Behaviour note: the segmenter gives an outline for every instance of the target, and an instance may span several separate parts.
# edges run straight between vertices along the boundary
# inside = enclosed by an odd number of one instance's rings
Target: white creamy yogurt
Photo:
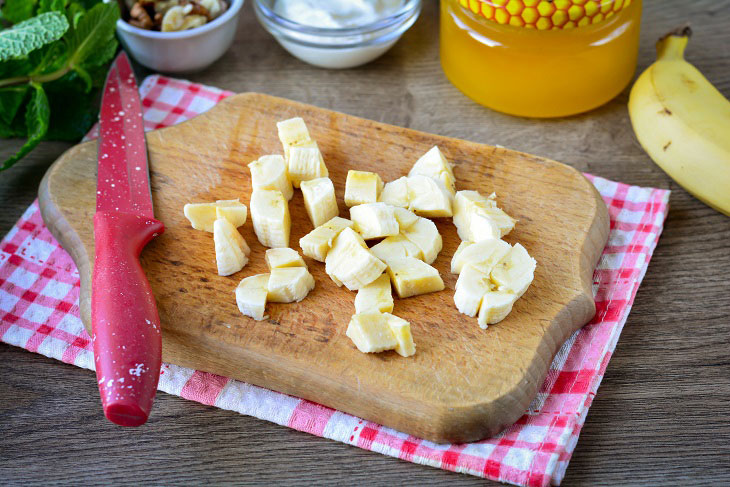
[[[287,19],[307,26],[325,28],[347,28],[363,26],[394,14],[403,4],[404,0],[276,0],[273,11],[278,15]]]
[[[380,56],[396,43],[402,34],[414,23],[420,12],[421,2],[416,0],[269,0],[256,0],[255,9],[260,21],[284,48],[297,58],[319,67],[339,69],[354,67],[367,63]],[[266,4],[270,5],[270,15],[261,6]],[[389,22],[379,22],[387,19],[394,19]]]

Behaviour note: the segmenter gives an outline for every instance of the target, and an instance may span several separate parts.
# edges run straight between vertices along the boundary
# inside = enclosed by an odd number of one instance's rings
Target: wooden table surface
[[[665,229],[586,422],[563,485],[626,484],[711,485],[730,484],[730,354],[728,342],[730,322],[730,220],[691,197],[650,161],[633,136],[626,108],[628,90],[607,105],[585,115],[550,121],[515,118],[484,109],[463,96],[443,77],[438,58],[438,14],[435,0],[425,0],[424,11],[415,25],[389,53],[366,67],[344,71],[325,71],[305,65],[284,52],[256,21],[249,1],[244,7],[235,44],[224,57],[204,72],[188,76],[192,80],[236,91],[259,91],[397,125],[475,141],[496,144],[553,158],[594,174],[632,184],[672,189],[671,208]],[[483,480],[405,462],[261,421],[160,393],[149,426],[139,429],[119,429],[103,419],[92,373],[2,343],[0,353],[0,483],[38,485],[98,482],[180,484],[211,482],[299,484],[332,483],[485,484]],[[654,40],[673,26],[690,20],[695,32],[686,55],[727,97],[730,93],[730,0],[645,0],[639,71],[654,61]],[[33,200],[44,171],[69,145],[47,141],[15,168],[0,175],[0,234],[6,233]],[[20,146],[18,141],[0,141],[0,161]]]

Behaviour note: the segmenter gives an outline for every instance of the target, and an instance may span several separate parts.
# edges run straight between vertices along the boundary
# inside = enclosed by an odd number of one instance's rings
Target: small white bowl
[[[212,21],[199,27],[183,31],[169,32],[150,31],[136,27],[121,19],[117,21],[116,30],[124,47],[140,64],[159,72],[176,73],[199,71],[207,67],[223,55],[233,42],[241,9],[245,0],[229,0],[229,7],[223,14]]]
[[[344,69],[359,66],[369,62],[382,55],[396,43],[405,31],[409,29],[419,16],[421,9],[421,0],[405,0],[403,6],[395,13],[370,24],[348,28],[321,28],[304,25],[277,15],[273,8],[275,0],[253,0],[255,12],[259,21],[284,49],[297,58],[315,66],[332,69]]]

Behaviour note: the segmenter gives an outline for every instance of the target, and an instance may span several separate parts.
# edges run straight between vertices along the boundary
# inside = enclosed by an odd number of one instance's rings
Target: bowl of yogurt
[[[382,55],[395,44],[402,35],[417,19],[421,9],[421,0],[254,0],[254,10],[260,22],[289,53],[305,62],[322,68],[343,69],[363,65]]]

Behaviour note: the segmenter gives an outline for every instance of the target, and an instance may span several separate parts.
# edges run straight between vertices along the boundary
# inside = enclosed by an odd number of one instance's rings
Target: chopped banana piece
[[[407,239],[415,244],[423,252],[423,259],[426,263],[430,264],[434,262],[443,245],[443,241],[435,224],[430,220],[426,218],[419,218],[416,222],[406,229],[401,232]]]
[[[457,192],[454,201],[454,210],[453,221],[461,240],[476,242],[492,238],[500,238],[509,233],[514,227],[516,221],[496,206],[495,193],[486,198],[476,191],[465,190]]]
[[[281,155],[266,155],[248,164],[251,173],[252,181],[252,187],[255,191],[257,189],[276,190],[281,191],[283,195],[287,200],[291,200],[293,193],[293,188],[288,176],[287,163]]]
[[[385,316],[381,313],[376,312],[374,313],[365,313],[353,315],[346,331],[346,335],[352,340],[360,352],[367,353],[375,353],[395,349],[399,344]]]
[[[413,257],[423,261],[423,253],[415,244],[402,235],[397,235],[385,238],[379,243],[370,248],[371,252],[377,257],[387,264],[387,260],[395,258]]]
[[[395,217],[398,222],[400,230],[403,231],[411,227],[418,221],[419,217],[414,213],[404,208],[398,207],[393,207]]]
[[[353,227],[353,223],[349,220],[336,216],[326,223],[316,228],[299,240],[299,243],[302,250],[303,254],[320,262],[324,262],[327,254],[331,248],[334,240],[344,228]]]
[[[471,265],[467,265],[460,274],[455,287],[454,301],[459,312],[471,317],[477,316],[482,300],[483,296],[491,290],[493,286],[490,281],[489,274],[476,267]]]
[[[370,252],[361,236],[350,228],[345,228],[336,238],[332,247],[325,258],[326,271],[337,285],[343,284],[350,290],[357,290],[373,281],[381,275],[387,266]]]
[[[296,250],[289,248],[274,248],[266,250],[265,257],[268,269],[271,270],[276,268],[297,267],[307,267],[305,262]]]
[[[349,170],[347,175],[345,193],[345,202],[348,207],[368,203],[374,203],[378,201],[378,197],[383,189],[383,182],[379,175],[372,172]]]
[[[452,166],[441,152],[437,145],[424,154],[413,166],[408,175],[409,176],[421,175],[426,176],[441,182],[447,190],[454,196],[455,190],[455,179]]]
[[[315,286],[315,281],[313,277],[305,267],[288,267],[284,268],[276,268],[271,270],[267,287],[268,291],[267,300],[271,302],[284,303],[298,302],[304,299]]]
[[[377,201],[383,202],[396,207],[408,208],[409,204],[407,178],[405,176],[385,184]]]
[[[493,291],[487,293],[483,296],[479,311],[478,322],[480,328],[485,329],[491,324],[495,324],[503,320],[510,313],[515,302],[519,298],[514,294],[505,292]]]
[[[244,238],[230,222],[224,218],[215,220],[213,234],[218,274],[222,276],[227,276],[235,273],[241,270],[247,263],[250,250]]]
[[[411,332],[410,324],[406,321],[389,313],[368,312],[353,315],[347,329],[346,334],[362,353],[375,353],[387,350],[394,350],[400,355],[406,357],[415,355],[415,346]]]
[[[491,280],[498,286],[500,291],[508,291],[513,293],[518,297],[522,296],[529,286],[534,278],[534,273],[536,266],[536,260],[529,256],[528,252],[521,244],[517,243],[512,248],[494,267],[491,271]]]
[[[399,225],[394,213],[393,207],[381,202],[379,203],[369,203],[357,205],[350,208],[350,216],[354,226],[353,228],[365,239],[370,239],[399,235]]]
[[[294,187],[299,188],[302,181],[306,181],[319,178],[328,177],[328,171],[316,142],[310,141],[300,144],[288,146],[287,154],[288,170],[289,177]]]
[[[497,239],[489,239],[477,243],[469,242],[462,242],[452,258],[451,267],[451,272],[459,274],[466,265],[472,265],[478,267],[484,272],[489,274],[494,266],[506,255],[510,252],[511,247],[507,242]]]
[[[241,313],[258,321],[265,319],[264,315],[268,292],[267,288],[270,274],[266,273],[252,276],[243,279],[235,290],[236,302]]]
[[[388,273],[399,297],[402,298],[443,290],[445,286],[437,270],[433,267],[420,260],[410,257],[396,259],[392,259],[388,261]]]
[[[310,134],[306,125],[302,118],[298,117],[295,117],[290,119],[278,122],[277,121],[278,136],[283,145],[286,146],[297,144],[311,140]]]
[[[385,313],[388,323],[398,343],[394,350],[401,356],[406,357],[414,355],[416,351],[416,349],[410,327],[410,323],[403,319],[389,313]]]
[[[453,213],[452,208],[452,195],[447,191],[442,182],[438,181],[426,176],[420,175],[416,175],[408,177],[408,183],[409,205],[408,209],[420,216],[429,217],[451,217]]]
[[[261,244],[267,247],[275,248],[280,247],[288,247],[291,227],[291,219],[287,202],[283,195],[280,191],[272,190],[253,190],[250,203],[252,220],[255,233]]]
[[[237,228],[245,224],[247,217],[247,207],[241,203],[236,205],[216,206],[215,210],[216,218],[217,219],[223,218],[230,222],[233,226]]]
[[[189,220],[194,229],[213,232],[213,223],[218,218],[216,208],[222,208],[227,210],[221,215],[229,220],[235,227],[239,227],[245,223],[247,215],[247,207],[237,199],[234,200],[219,200],[213,203],[187,203],[183,208],[185,217]]]
[[[301,182],[300,186],[302,191],[305,207],[310,220],[315,227],[322,225],[338,215],[339,211],[336,199],[334,186],[331,180],[327,177],[323,177]]]
[[[356,313],[379,312],[392,312],[394,305],[392,294],[390,279],[388,275],[384,273],[378,278],[369,284],[359,289],[355,299],[355,305]]]

